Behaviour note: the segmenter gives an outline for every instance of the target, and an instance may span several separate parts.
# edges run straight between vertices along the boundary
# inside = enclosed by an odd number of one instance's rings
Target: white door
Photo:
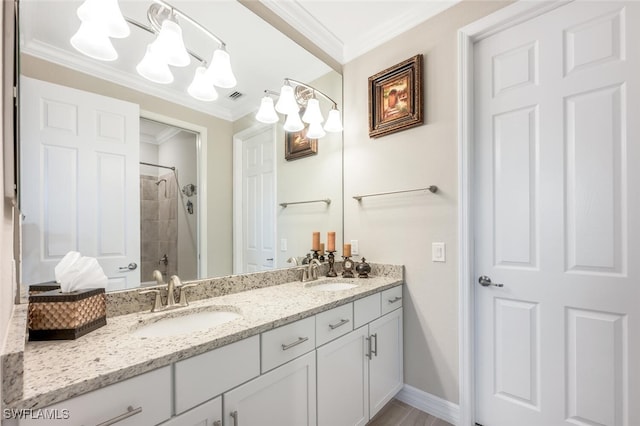
[[[289,426],[316,426],[316,372],[315,351],[312,351],[232,390],[223,395],[224,403],[224,424],[235,426],[256,426],[260,425]]]
[[[494,284],[485,287],[475,282],[476,360],[476,422],[485,426],[640,425],[640,250],[640,166],[640,3],[576,1],[482,40],[474,47],[475,120],[473,197],[475,201],[475,280],[486,275]]]
[[[235,272],[252,272],[273,269],[275,264],[275,154],[273,132],[273,128],[265,128],[257,132],[254,132],[242,140],[241,150],[242,154],[241,174],[242,204],[239,211],[235,211],[233,215],[241,215],[241,269]]]
[[[369,365],[365,345],[368,334],[368,326],[364,326],[317,349],[317,396],[318,426],[363,426],[369,421]]]
[[[139,270],[140,257],[139,196],[139,112],[138,105],[25,77],[21,78],[21,207],[23,215],[23,282],[30,284],[54,280],[54,267],[68,251],[78,251],[83,255],[97,258],[109,280],[109,290],[137,287],[140,281]]]

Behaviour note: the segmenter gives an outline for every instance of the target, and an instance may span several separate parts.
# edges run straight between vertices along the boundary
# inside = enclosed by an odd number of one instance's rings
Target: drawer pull
[[[335,324],[329,324],[329,328],[332,330],[333,330],[343,325],[348,323],[351,320],[347,319],[342,319],[341,321]]]
[[[294,347],[307,341],[308,341],[309,338],[307,337],[299,337],[298,340],[292,343],[288,344],[282,344],[282,350],[285,351]]]
[[[113,425],[132,416],[133,416],[142,412],[142,407],[135,408],[135,410],[132,406],[128,406],[127,408],[127,412],[124,413],[117,416],[98,425],[96,426],[108,426]]]
[[[398,296],[397,296],[393,299],[388,299],[388,303],[391,304],[401,300],[403,298]]]
[[[366,337],[365,339],[367,342],[367,351],[365,355],[370,361],[372,359],[371,342],[371,337]]]
[[[230,415],[233,419],[233,426],[238,426],[238,412],[236,411],[234,411],[230,413]]]
[[[377,341],[377,333],[375,333],[371,335],[371,339],[374,339],[375,343],[374,345],[374,349],[371,350],[371,354],[375,355],[377,358],[377,346],[378,348]]]

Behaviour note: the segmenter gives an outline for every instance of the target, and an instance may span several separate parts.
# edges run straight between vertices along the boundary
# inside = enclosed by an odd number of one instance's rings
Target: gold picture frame
[[[317,139],[310,139],[306,137],[309,125],[305,123],[305,127],[301,131],[295,132],[285,132],[285,158],[288,162],[309,156],[316,155],[318,151]],[[300,112],[301,117],[304,113],[304,108],[303,107]]]
[[[422,73],[423,55],[419,54],[369,77],[369,136],[375,138],[411,128],[423,124],[423,77]]]

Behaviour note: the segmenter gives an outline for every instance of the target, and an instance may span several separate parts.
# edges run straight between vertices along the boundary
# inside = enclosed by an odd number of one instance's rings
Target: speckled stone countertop
[[[3,366],[3,382],[10,379],[7,374],[23,374],[23,385],[19,392],[15,386],[3,390],[4,408],[40,408],[79,395],[214,349],[271,329],[318,313],[403,283],[402,266],[388,265],[372,265],[374,275],[367,279],[322,278],[308,283],[290,282],[249,289],[194,301],[187,307],[156,313],[144,311],[108,317],[107,325],[75,340],[63,341],[29,342],[25,345],[23,357],[14,349],[13,362],[22,361],[23,365]],[[205,330],[177,336],[147,338],[137,336],[133,332],[139,326],[170,315],[179,315],[191,312],[229,308],[241,314],[239,319]],[[340,291],[315,291],[312,286],[323,282],[352,282],[358,285],[354,288]],[[24,327],[27,309],[15,310],[13,321],[16,327]]]

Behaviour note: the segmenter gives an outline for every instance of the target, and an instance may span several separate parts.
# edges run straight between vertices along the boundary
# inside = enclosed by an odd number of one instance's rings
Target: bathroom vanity
[[[402,341],[402,266],[374,265],[371,279],[324,278],[306,283],[298,281],[278,282],[280,271],[256,273],[202,281],[192,288],[195,300],[189,306],[167,311],[151,313],[149,299],[143,297],[139,312],[117,314],[115,306],[105,326],[74,341],[29,342],[24,346],[22,366],[12,365],[18,357],[5,357],[3,378],[17,377],[21,368],[23,381],[3,391],[4,409],[33,409],[27,417],[58,416],[54,424],[183,425],[199,424],[216,425],[363,425],[400,390],[403,384]],[[44,424],[41,419],[6,420],[3,424],[33,425]],[[212,326],[197,325],[204,318],[223,318]],[[199,298],[217,285],[221,294],[215,297]],[[121,301],[136,299],[137,293],[113,295]],[[22,321],[18,309],[13,322]],[[172,327],[173,320],[182,321],[180,327]]]

